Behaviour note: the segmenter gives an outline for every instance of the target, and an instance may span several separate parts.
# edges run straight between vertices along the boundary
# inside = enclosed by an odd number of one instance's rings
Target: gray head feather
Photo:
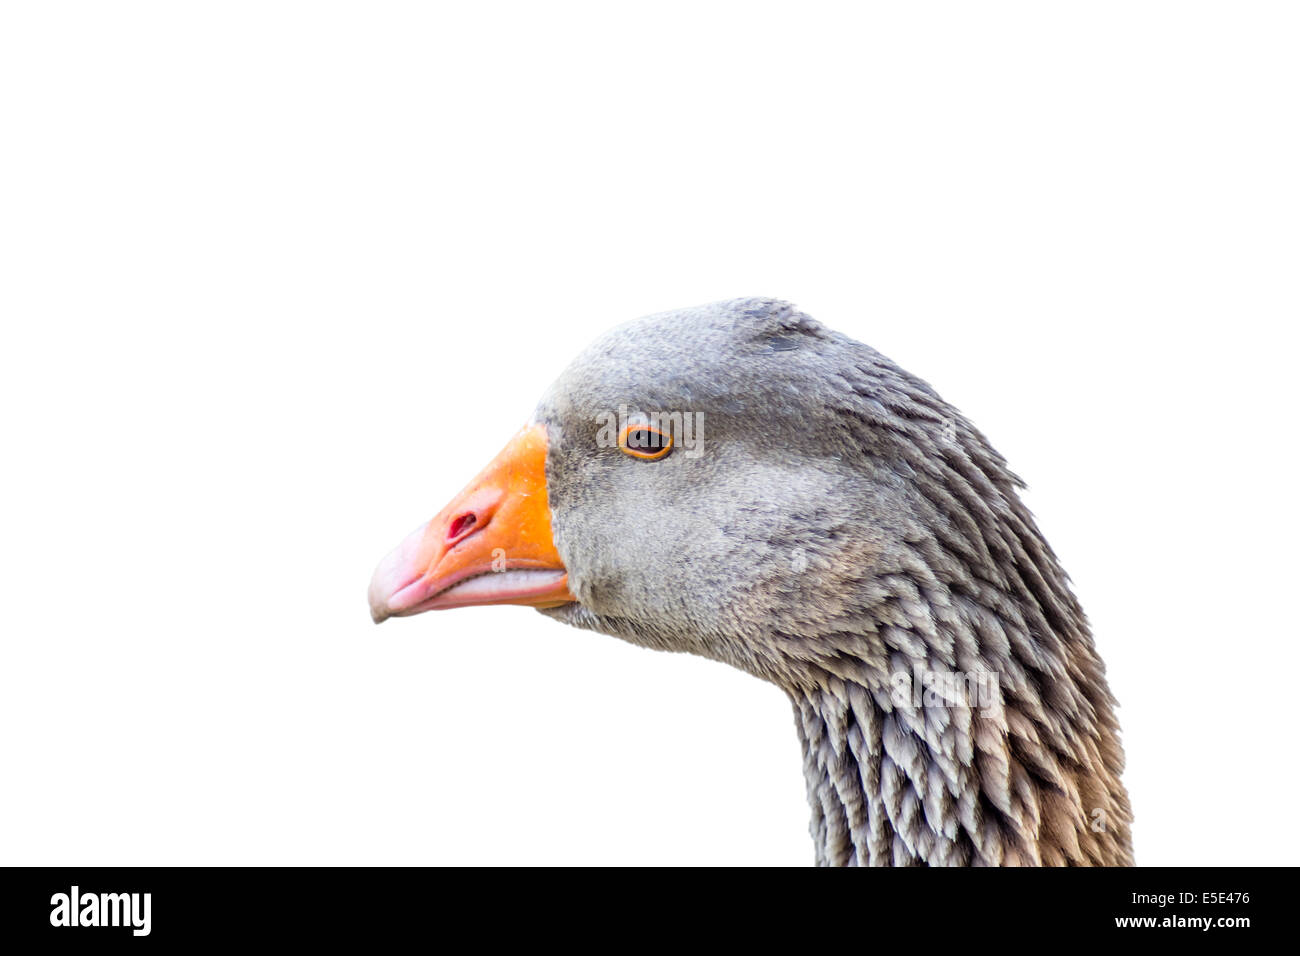
[[[578,357],[545,396],[536,414],[551,435],[547,466],[555,540],[577,603],[543,611],[556,619],[658,649],[690,652],[729,663],[781,687],[792,699],[804,751],[817,861],[824,864],[1131,864],[1129,803],[1119,779],[1123,761],[1110,692],[1084,616],[1053,554],[1016,493],[1021,484],[977,430],[923,382],[880,355],[775,299],[743,299],[648,317],[609,332]],[[698,427],[668,457],[652,462],[629,457],[602,439],[602,427],[621,406],[634,413],[678,412]]]

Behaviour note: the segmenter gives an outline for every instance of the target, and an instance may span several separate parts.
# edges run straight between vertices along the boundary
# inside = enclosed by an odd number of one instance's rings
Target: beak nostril
[[[473,512],[470,512],[457,516],[450,524],[447,537],[449,541],[459,538],[476,524],[477,518]]]

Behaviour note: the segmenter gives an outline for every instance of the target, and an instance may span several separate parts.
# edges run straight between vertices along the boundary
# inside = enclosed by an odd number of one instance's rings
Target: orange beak
[[[574,601],[567,587],[567,573],[553,542],[545,470],[547,439],[545,427],[539,424],[523,428],[491,463],[432,520],[415,531],[378,565],[369,590],[372,617],[377,624],[389,617],[411,615],[430,610],[505,603],[547,608]]]

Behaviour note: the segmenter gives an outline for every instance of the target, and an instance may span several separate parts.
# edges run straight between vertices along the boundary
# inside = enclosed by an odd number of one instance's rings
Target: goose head
[[[454,500],[383,559],[368,595],[374,620],[481,604],[525,604],[569,625],[600,631],[654,649],[688,652],[719,660],[779,686],[792,700],[804,752],[817,862],[825,864],[1130,863],[1128,800],[1119,781],[1122,759],[1109,691],[1084,618],[1053,556],[1017,495],[1018,481],[977,430],[924,383],[879,354],[776,299],[742,299],[647,317],[611,330],[579,355],[544,395],[532,419]]]

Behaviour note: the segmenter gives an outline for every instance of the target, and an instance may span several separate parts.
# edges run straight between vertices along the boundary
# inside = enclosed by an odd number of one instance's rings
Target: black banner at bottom
[[[88,944],[151,945],[148,941],[226,943],[249,941],[400,942],[413,939],[498,945],[514,937],[531,944],[615,946],[631,942],[664,945],[738,942],[753,934],[774,945],[792,931],[796,941],[871,946],[879,934],[900,934],[918,946],[1013,940],[1072,941],[1101,937],[1184,944],[1197,938],[1228,946],[1248,942],[1255,933],[1286,930],[1281,912],[1295,878],[1287,869],[1207,868],[1142,868],[1127,870],[885,870],[849,872],[700,869],[546,870],[523,869],[193,868],[12,868],[3,870],[0,921],[5,936],[42,944],[76,941]]]

